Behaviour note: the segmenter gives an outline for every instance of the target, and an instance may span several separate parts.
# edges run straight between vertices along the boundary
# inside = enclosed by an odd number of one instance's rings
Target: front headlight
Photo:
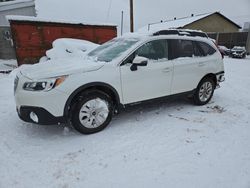
[[[62,83],[64,82],[67,77],[68,76],[62,76],[57,78],[45,79],[40,81],[28,82],[24,83],[23,88],[24,90],[31,91],[49,91],[54,88],[58,86]]]

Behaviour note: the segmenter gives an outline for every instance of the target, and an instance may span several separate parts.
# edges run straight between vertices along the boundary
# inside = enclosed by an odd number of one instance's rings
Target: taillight
[[[222,58],[223,60],[224,58],[224,52],[220,50],[218,44],[217,43],[213,41],[213,42],[220,53]]]

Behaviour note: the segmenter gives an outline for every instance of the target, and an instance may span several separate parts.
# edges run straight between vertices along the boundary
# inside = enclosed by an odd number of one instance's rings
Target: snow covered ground
[[[109,127],[100,133],[87,136],[81,135],[70,128],[65,128],[61,125],[49,126],[40,126],[22,122],[17,116],[13,96],[13,77],[0,73],[0,188],[32,188],[36,187],[57,188],[72,188],[85,187],[92,188],[107,187],[150,188],[154,187],[161,188],[169,187],[178,188],[250,188],[250,68],[250,56],[245,60],[225,58],[226,80],[220,89],[216,90],[214,98],[208,105],[200,107],[194,106],[184,99],[173,100],[162,103],[136,107],[116,116]],[[5,62],[0,60],[0,64]]]

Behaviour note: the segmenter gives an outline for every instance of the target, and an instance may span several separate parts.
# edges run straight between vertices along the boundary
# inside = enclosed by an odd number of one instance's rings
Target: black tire
[[[215,84],[213,80],[214,79],[212,79],[208,77],[204,77],[206,78],[202,79],[197,88],[195,91],[194,95],[193,96],[193,101],[195,105],[199,105],[199,106],[207,104],[211,99],[213,96],[215,88]],[[204,89],[204,84],[207,84],[211,86],[211,93],[206,91],[203,92],[200,90]],[[208,94],[207,96],[209,97],[202,97],[204,96],[203,94],[201,98],[201,91],[204,95],[205,92],[205,95]]]
[[[103,130],[105,128],[106,128],[112,119],[113,111],[113,104],[112,100],[109,95],[101,91],[95,90],[90,90],[92,91],[87,91],[81,94],[76,101],[78,101],[76,103],[72,105],[71,116],[71,122],[73,127],[79,132],[83,134],[91,134],[96,133]],[[80,116],[81,110],[84,106],[84,104],[86,109],[86,105],[89,101],[93,101],[94,100],[98,100],[105,101],[105,104],[107,104],[108,112],[108,114],[106,120],[97,127],[94,126],[95,122],[93,125],[93,129],[88,126],[81,123]],[[86,120],[82,119],[82,121],[88,122],[90,121]],[[86,116],[87,117],[82,117],[86,119],[91,119]],[[97,113],[98,112],[95,112],[97,117],[99,117]],[[94,117],[94,116],[91,111],[91,116]],[[92,122],[93,124],[93,119]]]

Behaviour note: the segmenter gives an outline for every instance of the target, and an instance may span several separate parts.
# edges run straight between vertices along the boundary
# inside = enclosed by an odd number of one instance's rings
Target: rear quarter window
[[[197,43],[202,51],[203,55],[204,56],[213,55],[216,51],[213,47],[208,44],[204,42],[197,42]]]

